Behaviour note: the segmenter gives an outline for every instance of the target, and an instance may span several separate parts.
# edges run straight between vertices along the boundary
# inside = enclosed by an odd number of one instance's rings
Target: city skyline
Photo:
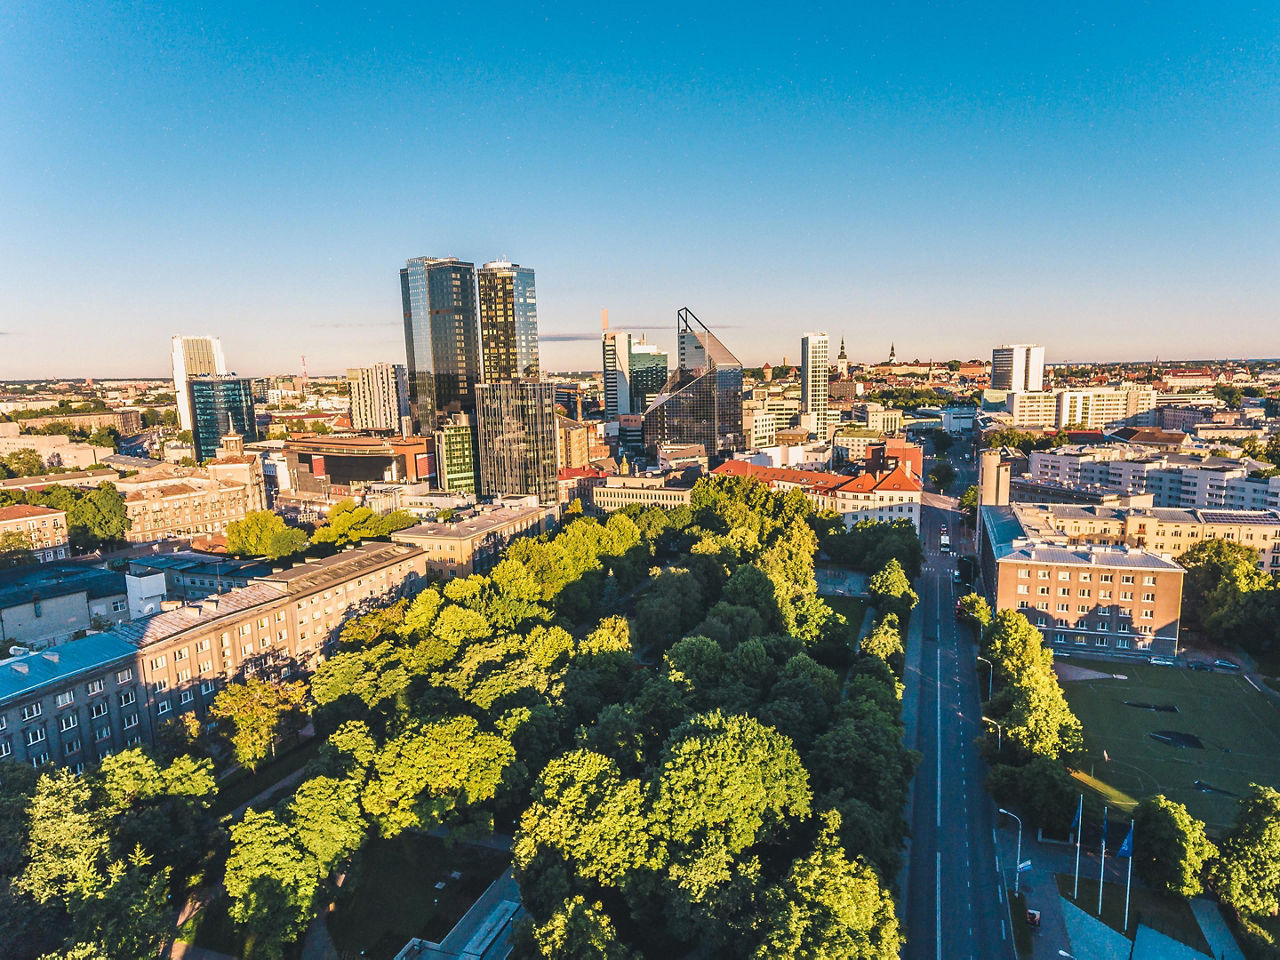
[[[0,160],[0,202],[8,215],[0,267],[0,378],[49,373],[37,347],[42,330],[64,331],[58,376],[160,375],[167,365],[161,342],[180,329],[214,332],[245,376],[296,368],[302,352],[316,372],[397,359],[398,314],[387,271],[414,250],[511,259],[537,267],[543,365],[549,370],[596,368],[595,317],[607,306],[620,330],[659,326],[683,303],[738,340],[747,365],[780,355],[808,328],[845,336],[853,359],[876,359],[893,339],[904,357],[983,355],[995,341],[1052,343],[1050,360],[1272,355],[1280,232],[1277,147],[1271,62],[1280,27],[1275,10],[1234,4],[1126,11],[1099,4],[1071,11],[939,10],[929,7],[842,10],[780,27],[766,12],[743,11],[730,31],[718,14],[517,12],[483,28],[460,10],[432,16],[430,32],[416,10],[377,5],[360,19],[323,12],[300,22],[282,11],[163,4],[154,18],[124,7],[86,18],[74,9],[19,3],[0,13],[6,55],[0,75],[0,130],[11,147]],[[405,203],[405,181],[426,182],[426,204]],[[60,282],[73,261],[77,283]]]

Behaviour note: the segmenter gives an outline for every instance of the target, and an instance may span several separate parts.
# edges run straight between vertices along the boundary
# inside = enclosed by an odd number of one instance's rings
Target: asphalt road
[[[906,683],[916,689],[904,702],[914,714],[908,723],[912,746],[924,755],[913,784],[909,865],[903,906],[907,943],[902,956],[910,960],[992,960],[1015,957],[1004,894],[997,872],[993,831],[996,810],[984,788],[986,770],[975,745],[981,726],[974,644],[968,630],[954,620],[954,602],[965,589],[952,581],[956,557],[939,553],[938,540],[942,523],[955,541],[961,523],[955,499],[926,494],[922,512],[922,536],[925,546],[925,568],[918,584],[920,603],[912,617],[912,629],[919,639],[919,656],[908,660]],[[956,482],[959,491],[970,483],[971,467]]]

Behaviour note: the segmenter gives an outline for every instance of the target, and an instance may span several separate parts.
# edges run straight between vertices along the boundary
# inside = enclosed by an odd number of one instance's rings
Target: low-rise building
[[[908,465],[900,464],[882,473],[867,472],[853,476],[815,471],[782,469],[760,466],[739,460],[730,460],[713,470],[713,475],[746,477],[757,480],[775,491],[801,490],[819,510],[833,510],[840,514],[849,528],[859,521],[891,522],[908,519],[918,530],[923,489],[921,479],[912,473]]]
[[[31,559],[42,563],[66,559],[69,553],[67,517],[65,511],[39,506],[16,504],[0,508],[0,536],[9,533],[16,533],[25,538]]]
[[[75,429],[90,432],[102,428],[114,429],[124,436],[136,434],[142,431],[141,411],[134,409],[115,410],[86,413],[73,413],[58,415],[39,416],[22,420],[22,425],[31,430],[37,430],[54,423],[66,423]]]
[[[603,483],[592,487],[590,494],[590,507],[594,513],[609,513],[637,503],[646,508],[654,506],[667,509],[689,505],[697,471],[690,474],[672,471],[634,476],[606,476]]]
[[[252,503],[253,488],[232,480],[216,477],[207,469],[163,465],[117,481],[116,486],[124,498],[130,525],[125,538],[131,542],[146,542],[205,534],[223,534],[231,522],[244,519]]]
[[[443,578],[463,577],[487,570],[497,563],[501,551],[513,540],[521,536],[541,534],[554,528],[558,514],[558,506],[540,506],[535,495],[521,497],[502,498],[494,506],[476,508],[470,515],[461,515],[447,522],[426,522],[391,534],[393,543],[409,544],[422,550],[426,569]]]
[[[23,424],[15,422],[0,423],[0,457],[24,450],[32,450],[40,457],[46,468],[58,467],[80,469],[93,467],[101,463],[103,458],[112,454],[113,448],[75,442],[65,435],[24,434],[20,432]]]
[[[128,573],[136,578],[157,574],[163,576],[165,598],[172,600],[198,600],[208,596],[246,587],[256,579],[270,575],[273,569],[271,564],[261,560],[239,559],[184,550],[134,558],[128,562]]]
[[[1007,395],[1007,410],[1015,427],[1050,427],[1059,429],[1078,426],[1088,430],[1112,427],[1150,425],[1155,423],[1156,393],[1153,388],[1132,384],[1123,384],[1115,387],[1094,387],[1066,390],[1012,392]]]
[[[0,492],[38,490],[53,486],[61,486],[90,489],[98,486],[105,482],[114,482],[120,478],[116,470],[106,468],[72,471],[28,477],[17,477],[0,480]]]
[[[127,620],[129,616],[127,591],[124,574],[73,562],[64,561],[23,567],[0,572],[0,653],[13,644],[38,648],[67,641],[88,630]]]

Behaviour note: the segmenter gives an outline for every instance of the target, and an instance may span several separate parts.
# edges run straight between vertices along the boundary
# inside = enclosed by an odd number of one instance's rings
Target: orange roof
[[[746,461],[729,460],[711,472],[717,475],[750,477],[768,485],[782,484],[800,487],[822,494],[829,494],[841,490],[852,492],[867,492],[875,490],[922,492],[922,484],[902,465],[895,466],[892,470],[879,474],[865,473],[852,477],[831,473],[759,466]]]
[[[40,517],[47,517],[66,513],[65,511],[39,506],[19,504],[0,508],[0,522]]]

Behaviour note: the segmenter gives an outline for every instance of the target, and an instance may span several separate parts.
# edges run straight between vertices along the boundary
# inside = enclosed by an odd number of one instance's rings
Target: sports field
[[[1088,756],[1081,773],[1095,777],[1099,791],[1115,803],[1123,793],[1135,801],[1158,792],[1186,805],[1189,811],[1215,831],[1228,828],[1234,819],[1237,800],[1253,782],[1280,787],[1280,709],[1239,674],[1195,672],[1185,668],[1116,661],[1090,660],[1077,656],[1068,661],[1071,666],[1105,673],[1101,678],[1063,680],[1062,687],[1070,705],[1083,725]]]

